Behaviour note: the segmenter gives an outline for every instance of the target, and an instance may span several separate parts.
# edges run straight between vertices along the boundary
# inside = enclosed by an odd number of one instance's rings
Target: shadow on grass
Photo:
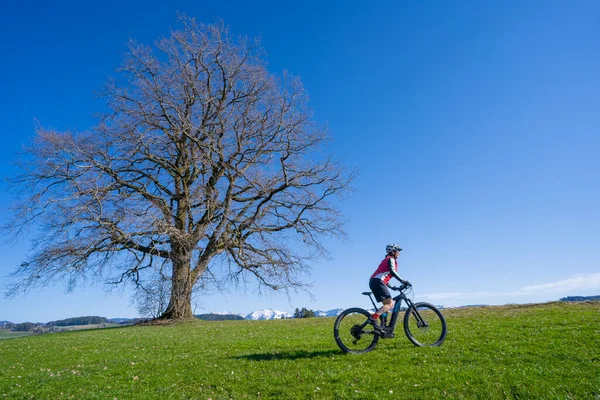
[[[235,359],[243,359],[257,361],[288,360],[307,359],[313,358],[334,356],[335,355],[340,356],[344,354],[339,350],[314,351],[296,350],[298,351],[263,353],[253,354],[231,357]]]

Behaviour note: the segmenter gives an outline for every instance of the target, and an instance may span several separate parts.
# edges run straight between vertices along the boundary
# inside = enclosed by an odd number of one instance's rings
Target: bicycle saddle
[[[367,295],[367,296],[372,294],[372,292],[362,292],[363,295]]]

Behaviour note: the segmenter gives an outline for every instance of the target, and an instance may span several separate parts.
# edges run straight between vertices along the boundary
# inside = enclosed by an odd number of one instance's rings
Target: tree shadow
[[[297,351],[263,353],[251,354],[231,357],[235,359],[243,359],[255,361],[289,360],[308,359],[322,357],[330,357],[336,355],[340,356],[345,354],[339,350],[314,351],[296,350]]]

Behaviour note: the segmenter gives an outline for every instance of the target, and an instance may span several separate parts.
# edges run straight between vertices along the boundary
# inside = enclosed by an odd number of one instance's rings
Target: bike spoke
[[[437,346],[444,340],[446,333],[445,321],[439,312],[429,304],[422,303],[415,306],[417,307],[410,311],[407,321],[406,332],[413,343],[419,346]]]
[[[373,326],[369,322],[369,315],[365,310],[345,312],[337,320],[335,326],[335,335],[337,343],[344,351],[354,353],[361,353],[369,351],[373,348],[379,337],[375,334]]]

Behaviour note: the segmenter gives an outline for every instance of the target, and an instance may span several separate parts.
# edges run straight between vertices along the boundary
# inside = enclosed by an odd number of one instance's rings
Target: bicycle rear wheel
[[[445,339],[447,332],[447,327],[445,319],[439,310],[431,304],[422,302],[415,304],[406,311],[404,318],[404,330],[409,340],[416,346],[438,346],[442,344]]]
[[[344,352],[358,354],[369,352],[375,347],[380,336],[375,332],[373,327],[370,322],[370,313],[363,309],[359,308],[351,308],[342,312],[337,318],[334,325],[334,336],[338,345]]]

